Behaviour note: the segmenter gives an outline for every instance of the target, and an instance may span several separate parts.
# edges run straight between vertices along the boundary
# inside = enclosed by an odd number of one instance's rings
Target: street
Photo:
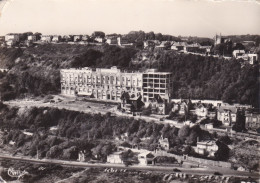
[[[0,154],[0,161],[5,160],[13,160],[27,162],[33,163],[48,164],[55,164],[65,166],[69,166],[87,168],[87,167],[98,168],[122,168],[132,170],[144,170],[148,171],[165,172],[163,173],[169,172],[173,172],[174,167],[154,166],[144,166],[134,165],[126,167],[125,165],[121,164],[117,164],[99,163],[93,164],[85,162],[69,161],[53,159],[35,159],[26,157],[22,157],[12,156]],[[259,173],[254,173],[237,171],[218,167],[210,168],[184,168],[178,167],[178,169],[180,169],[182,173],[197,175],[213,175],[215,171],[216,172],[223,174],[223,176],[227,176],[246,177],[259,178]]]

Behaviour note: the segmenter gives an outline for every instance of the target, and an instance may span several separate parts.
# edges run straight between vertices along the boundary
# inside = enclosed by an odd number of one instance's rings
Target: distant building
[[[127,38],[123,37],[118,37],[117,39],[118,45],[121,45],[119,46],[126,44],[130,43],[129,42]]]
[[[208,109],[206,105],[201,103],[198,105],[197,106],[195,110],[195,114],[199,117],[204,117],[208,116]]]
[[[155,47],[160,45],[162,43],[158,40],[147,40],[143,42],[144,48],[144,49],[153,50]]]
[[[203,49],[205,53],[210,53],[212,49],[212,46],[201,46],[199,47],[202,51]]]
[[[85,160],[85,155],[84,151],[80,151],[78,154],[78,159],[77,160],[81,162],[84,162]]]
[[[117,45],[118,43],[117,37],[113,36],[108,36],[106,39],[106,43],[110,45]]]
[[[253,64],[257,62],[258,60],[258,54],[249,54],[251,53],[247,54],[248,58],[249,64]]]
[[[150,165],[154,165],[155,160],[154,162],[155,157],[152,153],[148,152],[144,152],[146,153],[141,153],[138,155],[139,165],[145,165],[143,166]]]
[[[189,45],[185,42],[176,42],[172,44],[171,48],[172,50],[181,51],[185,49],[183,48]]]
[[[53,35],[52,42],[56,42],[57,43],[61,41],[61,36],[55,35],[54,37]]]
[[[96,41],[100,43],[102,43],[106,40],[105,39],[100,37],[96,37],[95,40]]]
[[[168,138],[163,138],[163,136],[161,136],[161,138],[159,140],[159,144],[162,149],[168,151],[169,149],[169,142]]]
[[[227,42],[229,39],[228,38],[221,35],[222,34],[218,35],[216,33],[216,36],[214,38],[214,42],[215,46],[219,44],[221,44]]]
[[[83,35],[81,39],[83,41],[88,41],[89,38],[91,38],[87,35]]]
[[[64,35],[62,38],[63,41],[66,42],[72,42],[73,40],[73,36],[71,35]]]
[[[121,97],[121,110],[123,110],[128,113],[141,111],[141,109],[144,105],[143,101],[142,103],[142,98],[140,94],[137,96],[133,96],[131,97],[128,92],[123,92],[122,96]]]
[[[183,50],[185,51],[183,52],[198,52],[200,45],[197,43],[193,43],[195,44],[189,44],[191,45],[184,46]]]
[[[233,54],[233,57],[238,58],[242,58],[245,53],[245,50],[234,50],[232,54]]]
[[[50,43],[52,40],[53,36],[49,35],[42,35],[41,37],[41,41],[46,43]]]
[[[35,42],[37,39],[36,35],[29,35],[27,38],[28,41]]]
[[[245,127],[250,130],[255,130],[259,128],[260,128],[260,114],[258,113],[246,113],[245,115],[246,119],[245,123]]]
[[[218,106],[217,113],[217,120],[221,121],[225,126],[231,126],[232,124],[236,122],[237,118],[237,113],[238,111],[236,107],[232,106],[220,106],[219,108]]]
[[[9,41],[12,40],[18,42],[19,42],[20,38],[19,34],[8,34],[6,35],[5,36],[5,41]]]
[[[152,111],[152,113],[157,114],[165,115],[166,113],[166,102],[159,94],[155,94],[153,99],[148,102],[151,107]]]
[[[157,45],[159,46],[155,46],[155,50],[159,51],[166,50],[166,49],[165,45]]]
[[[173,112],[177,112],[181,115],[187,115],[189,112],[191,108],[191,106],[192,104],[190,99],[186,99],[188,100],[182,100],[179,102],[174,104],[172,110]]]
[[[256,44],[256,42],[254,41],[244,41],[241,43],[245,46],[255,46]]]
[[[74,35],[73,40],[74,42],[78,42],[82,40],[82,35]]]
[[[116,152],[107,156],[107,163],[119,164],[123,164],[123,160],[121,158],[121,153],[123,152]]]
[[[5,40],[7,45],[9,46],[13,46],[18,43],[19,43],[20,39],[20,35],[18,34],[8,34],[6,35],[5,36]]]
[[[215,141],[211,141],[211,140],[209,141],[197,142],[197,146],[194,148],[196,153],[203,155],[207,155],[213,157],[214,157],[215,152],[218,150],[218,147]]]

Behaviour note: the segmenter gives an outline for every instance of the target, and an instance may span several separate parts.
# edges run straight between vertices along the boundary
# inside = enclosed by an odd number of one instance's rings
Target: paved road
[[[87,167],[106,168],[121,168],[135,170],[136,170],[157,171],[166,173],[167,172],[174,172],[172,171],[174,167],[153,166],[140,166],[138,165],[127,167],[121,164],[108,164],[104,163],[104,164],[100,163],[92,164],[84,162],[68,161],[52,159],[35,159],[24,157],[11,156],[5,155],[1,155],[0,153],[0,160],[14,160],[28,162],[32,163],[55,164],[65,166],[69,166],[87,168]],[[182,173],[198,175],[213,175],[213,173],[217,171],[221,173],[225,176],[246,177],[259,178],[259,174],[256,173],[242,172],[237,171],[223,168],[213,168],[215,169],[207,168],[184,168],[178,167],[178,169],[180,169]]]

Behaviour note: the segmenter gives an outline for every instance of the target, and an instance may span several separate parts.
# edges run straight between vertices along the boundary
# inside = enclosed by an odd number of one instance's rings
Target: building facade
[[[251,130],[255,130],[259,128],[260,128],[260,114],[256,113],[248,113],[244,116],[246,117],[245,125],[247,129]]]
[[[52,40],[53,36],[49,35],[42,35],[41,37],[41,41],[46,43],[50,43]]]
[[[172,88],[172,74],[169,72],[156,72],[156,70],[154,69],[149,69],[144,73],[142,74],[143,80],[143,98],[144,102],[148,102],[153,100],[154,99],[156,95],[160,95],[163,99],[166,99],[169,103],[170,96],[171,98]]]
[[[153,99],[156,94],[160,94],[163,99],[169,100],[172,89],[172,81],[170,73],[162,72],[157,72],[154,70],[148,70],[144,73],[138,72],[123,72],[115,67],[110,68],[112,69],[97,68],[93,71],[91,68],[73,69],[63,69],[60,71],[61,75],[61,94],[66,95],[83,96],[87,96],[102,100],[116,101],[120,101],[121,96],[123,92],[128,92],[131,97],[136,97],[141,95],[144,102],[148,102]]]
[[[236,122],[237,118],[237,112],[238,112],[236,107],[230,106],[220,106],[217,110],[217,120],[221,121],[225,126],[231,126]]]
[[[36,35],[29,35],[27,38],[28,42],[29,41],[35,42],[37,40]]]
[[[123,164],[123,160],[121,158],[121,153],[123,152],[116,152],[107,156],[107,163],[119,164]]]
[[[218,150],[218,145],[217,147],[216,142],[212,141],[205,141],[203,142],[197,142],[197,146],[195,148],[195,152],[202,155],[207,155],[213,157],[214,157],[215,152]]]

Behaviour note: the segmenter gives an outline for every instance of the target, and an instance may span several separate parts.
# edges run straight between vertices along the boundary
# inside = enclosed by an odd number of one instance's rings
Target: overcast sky
[[[156,33],[170,34],[176,36],[180,35],[185,36],[195,36],[212,37],[217,33],[222,33],[223,35],[244,34],[260,34],[260,4],[253,0],[246,1],[238,0],[234,1],[228,0],[225,1],[215,0],[9,0],[8,2],[0,0],[2,7],[0,21],[0,34],[24,32],[30,31],[35,32],[40,32],[44,34],[90,34],[96,30],[103,31],[107,34],[112,33],[118,33],[125,34],[133,30],[142,30],[146,32],[153,31]]]

